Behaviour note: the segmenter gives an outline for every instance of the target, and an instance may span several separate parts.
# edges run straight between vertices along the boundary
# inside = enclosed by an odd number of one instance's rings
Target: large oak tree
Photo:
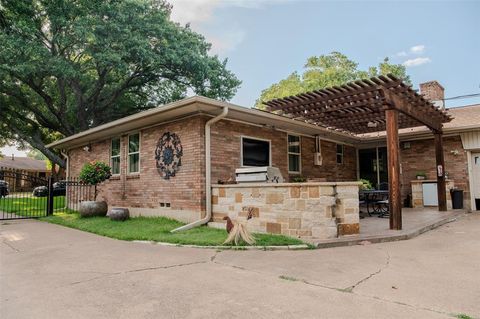
[[[46,148],[46,144],[56,139],[76,133],[142,110],[183,98],[189,91],[204,96],[225,100],[232,98],[241,82],[226,67],[226,60],[222,61],[216,56],[209,55],[210,46],[201,35],[194,32],[188,26],[182,26],[170,20],[170,5],[160,0],[0,0],[0,141],[20,140],[39,150],[55,163],[64,167],[65,163],[60,154]]]

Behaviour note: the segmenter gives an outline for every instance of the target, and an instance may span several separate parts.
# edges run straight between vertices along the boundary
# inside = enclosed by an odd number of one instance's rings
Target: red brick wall
[[[140,131],[140,175],[126,175],[126,154],[127,136],[122,137],[121,146],[121,174],[112,178],[100,185],[99,199],[103,199],[113,206],[120,206],[146,208],[159,208],[160,202],[170,203],[172,211],[193,211],[198,213],[197,219],[200,215],[200,212],[205,210],[204,196],[204,119],[196,117],[169,124],[146,129]],[[180,138],[183,148],[182,166],[175,176],[166,181],[157,171],[154,153],[158,139],[167,131],[177,134]],[[85,152],[82,147],[74,149],[69,152],[70,166],[69,176],[78,176],[83,163],[93,160],[100,160],[109,163],[110,138],[109,140],[93,143],[91,152]]]
[[[121,175],[113,177],[99,186],[100,193],[98,199],[105,199],[110,206],[120,206],[140,208],[160,209],[160,202],[172,204],[170,210],[175,212],[186,211],[197,212],[198,216],[205,211],[205,170],[204,127],[207,117],[199,116],[168,124],[146,129],[140,131],[140,175],[126,175],[127,151],[127,135],[121,137]],[[212,183],[234,177],[235,169],[241,166],[240,160],[241,136],[266,139],[271,140],[272,165],[280,169],[284,177],[288,181],[287,133],[265,128],[225,120],[215,123],[212,127]],[[344,164],[336,164],[336,144],[322,140],[323,166],[313,166],[314,139],[301,136],[302,175],[309,178],[315,178],[327,181],[349,181],[356,180],[356,153],[354,148],[345,146]],[[157,140],[167,131],[173,132],[179,135],[183,148],[182,166],[176,176],[166,181],[157,171],[154,156]],[[69,151],[69,176],[77,177],[84,163],[94,160],[109,162],[110,145],[111,139],[93,143],[91,152],[84,151],[83,146]]]
[[[427,179],[436,179],[436,170],[435,149],[433,139],[410,141],[411,149],[402,149],[400,154],[402,167],[402,196],[404,199],[407,194],[411,193],[411,186],[410,181],[416,178],[417,171],[424,171],[427,175]],[[469,193],[467,155],[463,148],[460,136],[453,136],[451,137],[444,137],[443,142],[444,146],[445,170],[448,174],[448,178],[453,180],[456,187],[464,190],[464,201],[470,197]],[[458,149],[458,155],[455,155],[450,152]]]
[[[223,120],[215,124],[212,128],[212,183],[216,183],[219,180],[235,179],[234,173],[236,168],[241,167],[241,137],[246,136],[255,138],[271,140],[271,150],[272,166],[279,168],[284,178],[288,181],[295,175],[289,177],[288,170],[287,141],[287,133],[268,128],[259,127],[230,121]],[[315,139],[303,136],[301,138],[301,175],[310,178],[321,179],[327,181],[351,181],[356,180],[356,153],[355,148],[349,146],[345,146],[344,155],[344,164],[336,164],[336,144],[331,142],[322,141],[322,146],[323,166],[314,166]]]
[[[311,178],[316,178],[330,182],[337,181],[357,181],[356,166],[356,149],[353,147],[345,145],[344,148],[344,155],[343,164],[337,164],[336,159],[336,143],[322,140],[321,147],[323,162],[321,166],[314,165],[315,138],[301,137],[302,151],[302,175]]]

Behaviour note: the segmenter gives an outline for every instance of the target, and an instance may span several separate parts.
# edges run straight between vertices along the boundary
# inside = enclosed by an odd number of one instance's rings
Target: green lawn
[[[47,197],[35,197],[31,196],[31,193],[15,193],[12,197],[0,198],[0,211],[11,213],[21,216],[29,216],[33,217],[38,216],[44,216],[46,213],[47,201]],[[62,209],[65,205],[65,196],[55,196],[54,199],[54,209]]]
[[[57,212],[52,216],[44,217],[41,220],[97,234],[113,238],[124,240],[143,240],[163,242],[178,244],[190,244],[208,246],[222,245],[227,236],[227,231],[203,226],[186,231],[175,233],[170,233],[171,230],[184,224],[175,220],[163,217],[136,217],[123,222],[113,221],[106,217],[102,217],[80,218],[79,213],[69,213]],[[301,240],[285,236],[265,234],[255,234],[256,241],[256,245],[261,246],[275,246],[304,244]]]

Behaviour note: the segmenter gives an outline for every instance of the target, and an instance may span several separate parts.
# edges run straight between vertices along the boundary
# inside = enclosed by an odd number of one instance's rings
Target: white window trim
[[[269,165],[267,166],[272,166],[272,151],[271,144],[272,146],[271,140],[267,139],[257,138],[259,137],[246,136],[242,135],[240,141],[240,167],[255,167],[253,166],[249,166],[243,165],[243,138],[250,139],[261,141],[265,141],[269,143]]]
[[[335,145],[336,151],[336,158],[335,158],[337,165],[343,165],[344,163],[344,157],[345,151],[344,144],[340,144],[338,143]],[[342,159],[340,163],[337,160],[338,155],[341,155],[341,159]],[[342,151],[340,154],[338,151],[338,147],[339,145],[341,146]]]
[[[302,165],[301,146],[301,136],[299,135],[287,133],[287,161],[288,173],[294,175],[300,175],[302,171]],[[299,151],[298,153],[294,152],[290,152],[289,148],[289,144],[288,137],[290,136],[294,136],[299,138]],[[290,171],[289,155],[298,155],[299,157],[299,170],[297,171]]]
[[[127,174],[132,175],[139,175],[141,170],[141,161],[140,157],[141,147],[141,136],[140,132],[135,132],[137,133],[132,133],[128,135],[127,140],[126,153],[127,151],[127,169],[126,167]],[[138,151],[136,152],[130,152],[129,149],[130,136],[137,135],[138,133],[139,139],[139,144]],[[131,172],[129,171],[130,167],[130,155],[137,154],[137,152],[139,156],[138,165],[138,171],[134,172]]]
[[[112,168],[112,176],[117,176],[121,175],[121,166],[122,158],[121,160],[122,148],[122,141],[121,137],[112,137],[110,140],[110,165]],[[119,155],[112,156],[112,144],[113,140],[115,140],[118,139],[119,141]],[[115,174],[113,172],[113,158],[116,158],[117,156],[120,160],[119,165],[120,165],[119,169],[119,173]]]

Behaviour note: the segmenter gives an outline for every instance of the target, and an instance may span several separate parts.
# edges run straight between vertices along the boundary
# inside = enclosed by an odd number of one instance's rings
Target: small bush
[[[372,183],[368,180],[364,179],[360,179],[360,182],[362,182],[362,185],[360,185],[360,189],[363,190],[372,190],[373,188],[373,187]]]
[[[296,176],[292,178],[292,182],[297,183],[302,183],[307,181],[307,178],[303,176]]]
[[[87,184],[92,185],[96,185],[110,178],[111,176],[111,170],[110,166],[102,162],[97,161],[93,161],[85,164],[82,168],[79,176],[80,180]]]

